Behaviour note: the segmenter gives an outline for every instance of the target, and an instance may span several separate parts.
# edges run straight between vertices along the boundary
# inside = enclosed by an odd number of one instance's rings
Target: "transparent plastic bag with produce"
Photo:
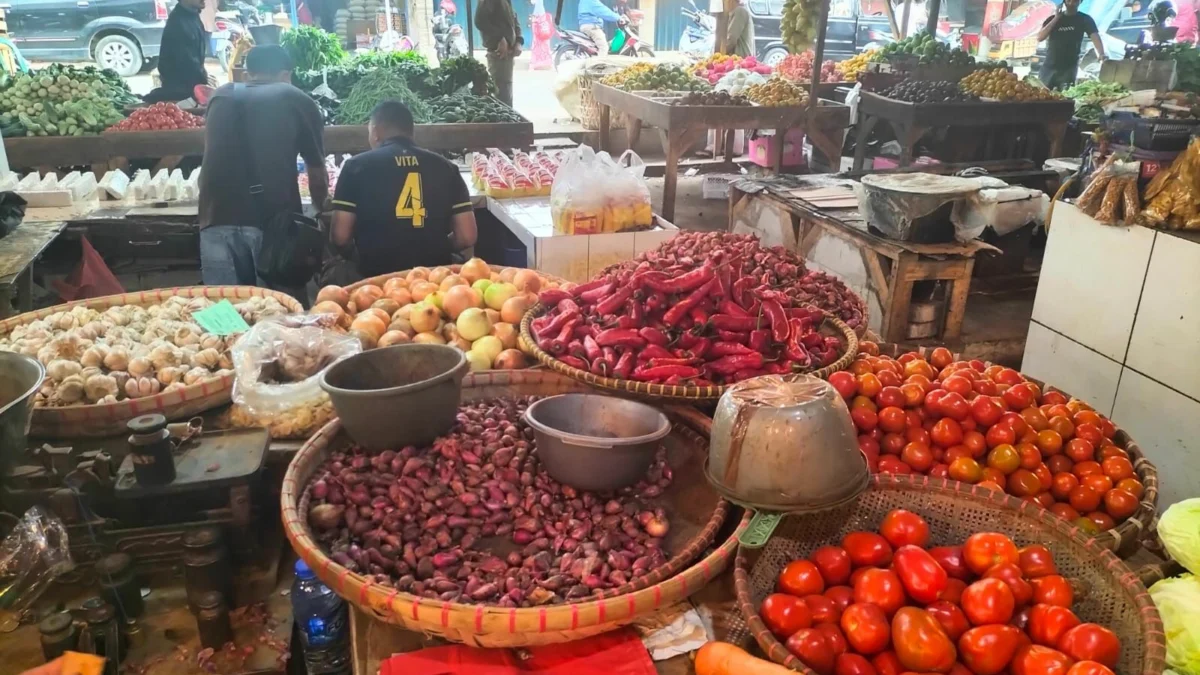
[[[612,167],[612,171],[608,183],[609,195],[604,232],[619,232],[634,228],[650,226],[653,221],[651,201],[648,186],[644,178],[645,164],[638,155],[631,150],[627,150]]]
[[[551,213],[555,232],[561,234],[596,234],[602,232],[604,201],[603,185],[606,181],[595,151],[590,146],[581,145],[566,155],[552,185],[550,197]]]
[[[22,612],[31,606],[57,577],[74,569],[66,529],[60,519],[35,505],[27,511],[0,545],[0,577],[4,580],[3,591],[0,595],[0,631],[6,631],[16,627]]]

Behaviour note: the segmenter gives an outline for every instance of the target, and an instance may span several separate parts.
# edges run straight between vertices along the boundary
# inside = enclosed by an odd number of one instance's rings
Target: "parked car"
[[[36,61],[93,61],[99,66],[112,69],[123,76],[131,76],[151,67],[159,54],[162,33],[169,11],[167,0],[0,0],[0,9],[6,10],[10,37],[28,60]]]
[[[834,0],[831,5],[824,52],[826,60],[841,61],[870,48],[878,47],[894,40],[883,4],[887,0]],[[776,66],[789,52],[782,42],[780,23],[785,0],[749,0],[747,6],[753,19],[754,25],[757,58],[766,64]],[[949,28],[944,16],[939,25],[939,36]]]

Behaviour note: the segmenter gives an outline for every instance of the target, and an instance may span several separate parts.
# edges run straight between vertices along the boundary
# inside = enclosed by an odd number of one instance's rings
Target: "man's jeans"
[[[257,259],[262,243],[263,231],[257,227],[230,225],[212,225],[200,230],[200,245],[202,276],[204,285],[225,286],[235,285],[256,286],[280,291],[295,297],[303,306],[308,307],[306,290],[302,287],[297,288],[268,283],[257,274]]]

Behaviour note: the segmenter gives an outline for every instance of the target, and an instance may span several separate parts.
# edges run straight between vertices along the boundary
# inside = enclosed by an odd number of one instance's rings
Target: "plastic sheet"
[[[29,509],[7,537],[0,544],[0,627],[6,626],[35,601],[55,578],[73,569],[66,529],[59,519],[40,507],[36,506]]]
[[[976,197],[982,186],[977,179],[922,173],[905,173],[901,174],[874,174],[863,176],[855,191],[858,198],[860,212],[866,221],[889,237],[903,241],[919,239],[919,220],[933,213],[947,203]]]
[[[554,179],[550,197],[552,218],[556,232],[562,234],[592,234],[618,232],[652,225],[653,220],[649,191],[644,176],[644,163],[634,152],[626,151],[617,162],[605,152],[596,153],[590,146],[582,145],[566,154]]]
[[[269,429],[273,438],[306,437],[334,416],[331,403],[319,384],[320,374],[336,362],[361,352],[362,348],[358,339],[327,329],[332,316],[305,316],[283,317],[258,323],[243,335],[232,348],[235,377],[232,398],[231,422],[238,427],[263,426]]]
[[[974,200],[967,200],[957,209],[956,228],[956,239],[964,242],[979,238],[985,229],[991,227],[1000,237],[1009,234],[1031,223],[1039,225],[1043,223],[1051,200],[1045,193],[1038,190],[1016,186],[1007,187],[982,189]]]

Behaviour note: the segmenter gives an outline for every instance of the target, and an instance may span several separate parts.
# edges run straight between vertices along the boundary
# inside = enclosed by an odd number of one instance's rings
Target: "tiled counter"
[[[1023,371],[1085,400],[1127,430],[1159,470],[1161,508],[1200,492],[1200,458],[1190,454],[1200,451],[1200,233],[1167,232],[1138,227],[1103,226],[1068,203],[1058,203],[1055,208],[1024,355]]]

